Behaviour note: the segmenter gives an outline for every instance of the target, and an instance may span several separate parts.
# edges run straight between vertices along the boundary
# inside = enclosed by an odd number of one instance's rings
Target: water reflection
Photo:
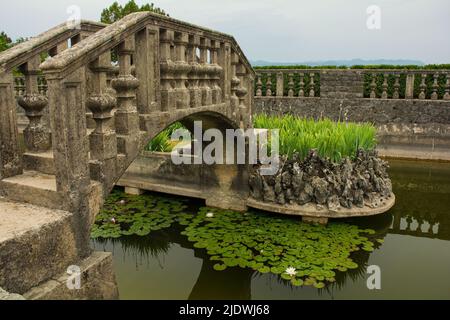
[[[384,244],[376,244],[374,253],[359,251],[353,253],[351,257],[358,264],[359,268],[342,272],[336,272],[336,282],[328,285],[322,289],[292,287],[290,283],[270,274],[261,274],[249,269],[232,268],[221,272],[213,271],[214,261],[210,261],[205,251],[194,247],[184,236],[180,235],[181,228],[173,228],[152,234],[148,237],[125,237],[120,239],[94,242],[95,250],[109,250],[114,252],[116,262],[121,255],[122,261],[116,263],[134,265],[137,274],[152,263],[157,263],[164,270],[164,257],[171,257],[179,264],[178,268],[185,271],[189,269],[189,276],[185,284],[180,284],[176,290],[183,291],[183,296],[178,296],[173,292],[167,292],[165,296],[157,292],[144,291],[139,293],[133,292],[139,284],[129,284],[130,269],[118,275],[121,294],[122,298],[144,298],[155,299],[162,298],[202,299],[303,298],[360,298],[371,297],[365,288],[366,270],[369,264],[378,263],[390,266],[389,262],[393,259],[391,249],[403,250],[406,242],[404,237],[411,236],[416,238],[450,240],[450,165],[391,161],[391,175],[397,200],[396,206],[388,213],[374,217],[342,220],[348,223],[355,224],[363,228],[371,228],[377,232],[369,237],[376,239],[386,239],[388,248],[383,248]],[[442,257],[442,252],[450,248],[450,242],[432,243],[442,263],[450,265],[450,257]],[[393,295],[406,294],[408,289],[397,288],[373,297],[378,298],[389,298]],[[413,261],[417,260],[418,265],[424,265],[423,270],[433,269],[432,262],[421,261],[419,252],[416,257],[408,256]],[[450,272],[434,275],[426,274],[418,275],[444,279],[444,286],[449,282]],[[438,299],[445,292],[445,288],[429,288],[430,295],[435,294]],[[156,287],[163,291],[166,279],[152,279]],[[165,277],[175,276],[163,270]],[[427,288],[423,288],[423,294],[427,295]],[[448,285],[448,297],[450,297],[450,285]],[[429,247],[430,243],[424,243],[424,247]],[[397,275],[398,271],[393,270],[392,274]],[[389,279],[397,278],[388,274]],[[190,254],[193,258],[185,258]],[[399,280],[397,287],[402,285]],[[124,285],[129,289],[124,291]],[[140,281],[147,281],[144,277]],[[115,271],[120,273],[121,268]]]

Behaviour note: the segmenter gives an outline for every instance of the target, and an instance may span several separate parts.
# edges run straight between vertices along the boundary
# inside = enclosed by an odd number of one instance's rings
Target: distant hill
[[[346,66],[348,67],[356,65],[414,65],[423,66],[426,64],[420,60],[416,60],[396,59],[398,60],[388,59],[367,60],[361,59],[352,59],[350,60],[326,60],[316,61],[294,62],[290,63],[282,62],[274,62],[259,60],[254,61],[250,61],[252,65],[256,67],[259,66],[263,67],[266,66],[291,66],[295,65],[320,66]]]

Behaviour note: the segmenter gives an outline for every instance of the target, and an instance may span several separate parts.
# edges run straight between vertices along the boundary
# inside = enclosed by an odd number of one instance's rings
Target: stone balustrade
[[[258,69],[256,71],[257,75],[255,84],[257,97],[263,96],[268,97],[274,96],[279,97],[320,97],[320,81],[321,73],[316,69]]]
[[[257,76],[255,83],[255,97],[318,97],[341,98],[349,97],[379,99],[411,99],[450,100],[450,70],[419,70],[375,69],[256,69]]]
[[[28,120],[27,126],[24,131],[25,151],[34,152],[47,152],[51,146],[51,135],[46,121],[43,120],[44,115],[48,113],[47,109],[48,101],[46,96],[47,92],[47,84],[40,68],[40,64],[45,56],[55,56],[79,42],[84,38],[104,27],[103,24],[85,21],[81,21],[80,28],[74,29],[64,23],[40,35],[0,53],[0,101],[0,112],[2,116],[0,122],[0,179],[20,174],[22,169],[21,153],[18,140],[17,117],[18,105],[22,107]]]
[[[363,72],[364,78],[364,97],[374,99],[418,99],[423,100],[427,99],[434,100],[450,100],[450,70],[368,70]]]

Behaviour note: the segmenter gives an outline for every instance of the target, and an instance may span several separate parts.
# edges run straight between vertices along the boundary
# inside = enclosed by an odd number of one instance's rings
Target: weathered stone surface
[[[281,171],[275,176],[260,176],[259,166],[253,166],[250,172],[250,193],[253,199],[260,200],[270,203],[286,204],[286,202],[304,205],[311,203],[326,207],[329,211],[335,211],[344,208],[350,209],[354,206],[361,208],[365,206],[372,207],[378,207],[379,198],[389,198],[392,194],[392,185],[387,172],[388,164],[377,156],[376,152],[369,152],[359,151],[355,160],[351,161],[348,157],[344,159],[339,163],[333,163],[328,160],[320,158],[314,149],[304,161],[298,161],[296,156],[291,160],[281,159]],[[258,182],[260,179],[262,184]]]
[[[14,294],[10,293],[6,291],[1,288],[0,289],[0,301],[3,300],[25,300],[25,299],[22,295]]]
[[[77,262],[77,251],[74,240],[75,236],[72,227],[72,215],[67,212],[14,202],[0,198],[0,286],[9,291],[21,294],[56,274],[63,272],[68,266]]]
[[[24,294],[24,297],[29,300],[114,300],[119,298],[118,289],[113,268],[112,254],[104,252],[95,252],[78,264],[81,272],[80,281],[81,289],[69,289],[67,285],[70,275],[64,272],[50,280],[33,288]]]

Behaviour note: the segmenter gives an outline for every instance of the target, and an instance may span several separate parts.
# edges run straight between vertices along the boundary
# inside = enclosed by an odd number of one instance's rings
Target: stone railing
[[[103,187],[103,192],[107,194],[148,141],[164,126],[187,115],[221,109],[242,128],[250,126],[253,101],[254,72],[233,37],[156,14],[142,12],[129,15],[116,23],[107,27],[57,56],[44,62],[41,66],[47,81],[53,151],[56,173],[57,191],[67,196],[67,202],[80,207],[80,198],[86,194],[90,180],[99,181]],[[92,112],[93,131],[87,129],[86,113]],[[116,65],[111,62],[112,56],[118,58]]]
[[[257,77],[255,85],[256,90],[254,95],[258,97],[263,96],[268,97],[272,96],[301,97],[320,97],[320,72],[316,69],[259,69],[257,72]]]
[[[257,77],[255,83],[255,97],[316,97],[345,98],[351,96],[356,98],[405,99],[413,99],[450,100],[450,70],[418,70],[374,69],[268,69],[256,69]]]
[[[377,98],[386,99],[413,99],[450,100],[450,70],[409,70],[405,71],[401,70],[368,70],[363,72],[364,76],[364,97],[373,99]]]
[[[39,66],[44,56],[55,56],[79,42],[84,38],[100,30],[105,25],[92,22],[82,21],[79,28],[73,28],[64,23],[40,35],[0,53],[0,103],[0,112],[1,116],[0,123],[0,179],[21,173],[21,161],[19,153],[17,130],[16,97],[19,104],[23,108],[29,121],[24,131],[25,151],[38,152],[49,150],[51,145],[50,133],[46,127],[42,125],[42,117],[46,110],[47,105],[46,90],[46,84]],[[22,76],[14,78],[13,74],[21,73]]]

